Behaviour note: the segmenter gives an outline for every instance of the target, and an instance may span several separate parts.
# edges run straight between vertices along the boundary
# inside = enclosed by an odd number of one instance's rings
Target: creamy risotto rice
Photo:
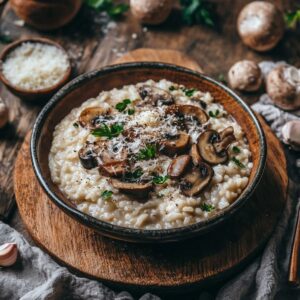
[[[98,97],[87,100],[79,107],[72,110],[55,128],[49,159],[49,163],[52,179],[66,196],[74,202],[79,210],[101,220],[125,227],[151,229],[160,229],[180,227],[206,219],[233,203],[247,185],[252,166],[251,155],[247,141],[238,123],[224,109],[221,105],[215,102],[210,93],[186,87],[164,80],[157,82],[150,81],[102,92]]]

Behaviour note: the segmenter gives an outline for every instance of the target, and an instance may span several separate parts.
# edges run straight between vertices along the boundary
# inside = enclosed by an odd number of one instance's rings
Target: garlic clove
[[[7,243],[0,246],[0,265],[1,267],[5,267],[13,265],[16,261],[17,260],[18,252],[17,244],[13,243]]]
[[[282,128],[282,134],[284,143],[289,144],[292,148],[293,149],[297,151],[300,151],[300,121],[298,120],[294,120],[286,123]]]

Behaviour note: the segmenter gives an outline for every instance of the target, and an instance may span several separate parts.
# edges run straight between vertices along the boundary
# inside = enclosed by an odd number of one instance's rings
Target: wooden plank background
[[[221,74],[226,74],[231,65],[235,62],[242,59],[251,59],[256,61],[267,60],[285,60],[300,67],[300,54],[299,31],[288,31],[284,38],[276,48],[266,53],[259,53],[252,51],[242,44],[236,32],[236,21],[238,13],[245,4],[252,1],[236,0],[216,1],[218,21],[218,27],[214,29],[199,25],[188,27],[179,22],[179,10],[175,8],[166,23],[157,27],[142,26],[128,13],[123,19],[116,22],[110,20],[104,15],[96,12],[84,6],[78,15],[72,23],[61,29],[51,32],[39,32],[28,26],[20,26],[16,23],[18,19],[12,11],[7,3],[0,4],[1,19],[0,24],[0,35],[7,35],[13,40],[23,37],[34,36],[43,36],[59,42],[66,48],[72,60],[73,68],[73,76],[105,66],[130,50],[142,47],[155,48],[164,48],[180,50],[195,59],[202,67],[205,73],[217,77]],[[26,134],[32,126],[36,116],[42,105],[38,104],[27,103],[12,95],[4,86],[0,84],[0,95],[10,110],[10,124],[0,131],[0,213],[3,219],[3,212],[14,203],[12,172],[17,152]],[[300,2],[291,0],[270,1],[276,3],[280,9],[285,11],[294,8]],[[256,100],[257,95],[243,95],[244,99],[251,103]],[[0,44],[0,50],[6,45]]]

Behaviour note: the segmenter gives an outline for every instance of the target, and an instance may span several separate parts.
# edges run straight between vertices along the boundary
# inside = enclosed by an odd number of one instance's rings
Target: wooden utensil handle
[[[292,247],[291,258],[290,262],[289,275],[289,280],[288,278],[289,283],[293,285],[297,285],[299,283],[298,278],[298,267],[299,269],[298,263],[299,259],[300,241],[300,207],[298,210],[296,228],[295,226],[294,237]]]

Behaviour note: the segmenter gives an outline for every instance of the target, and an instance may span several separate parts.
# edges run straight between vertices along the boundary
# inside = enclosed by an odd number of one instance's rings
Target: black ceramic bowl
[[[73,80],[56,93],[40,113],[35,123],[31,139],[31,155],[34,171],[41,185],[54,203],[70,216],[106,236],[118,239],[135,242],[162,242],[177,241],[193,237],[204,233],[221,224],[239,210],[251,196],[258,184],[263,173],[266,159],[266,144],[264,134],[259,122],[249,107],[233,92],[227,87],[207,76],[184,68],[166,64],[148,62],[150,63],[132,63],[116,65],[108,67],[82,75]],[[89,98],[97,96],[101,91],[116,88],[120,88],[124,85],[133,84],[151,79],[156,81],[164,78],[173,82],[182,84],[188,87],[210,92],[217,102],[223,105],[228,112],[234,117],[243,129],[247,137],[252,154],[253,166],[248,184],[238,199],[226,208],[210,218],[194,224],[174,229],[154,230],[134,229],[117,226],[97,219],[77,210],[74,204],[64,196],[57,186],[52,182],[48,162],[48,156],[51,145],[54,128],[74,107],[78,107]]]

